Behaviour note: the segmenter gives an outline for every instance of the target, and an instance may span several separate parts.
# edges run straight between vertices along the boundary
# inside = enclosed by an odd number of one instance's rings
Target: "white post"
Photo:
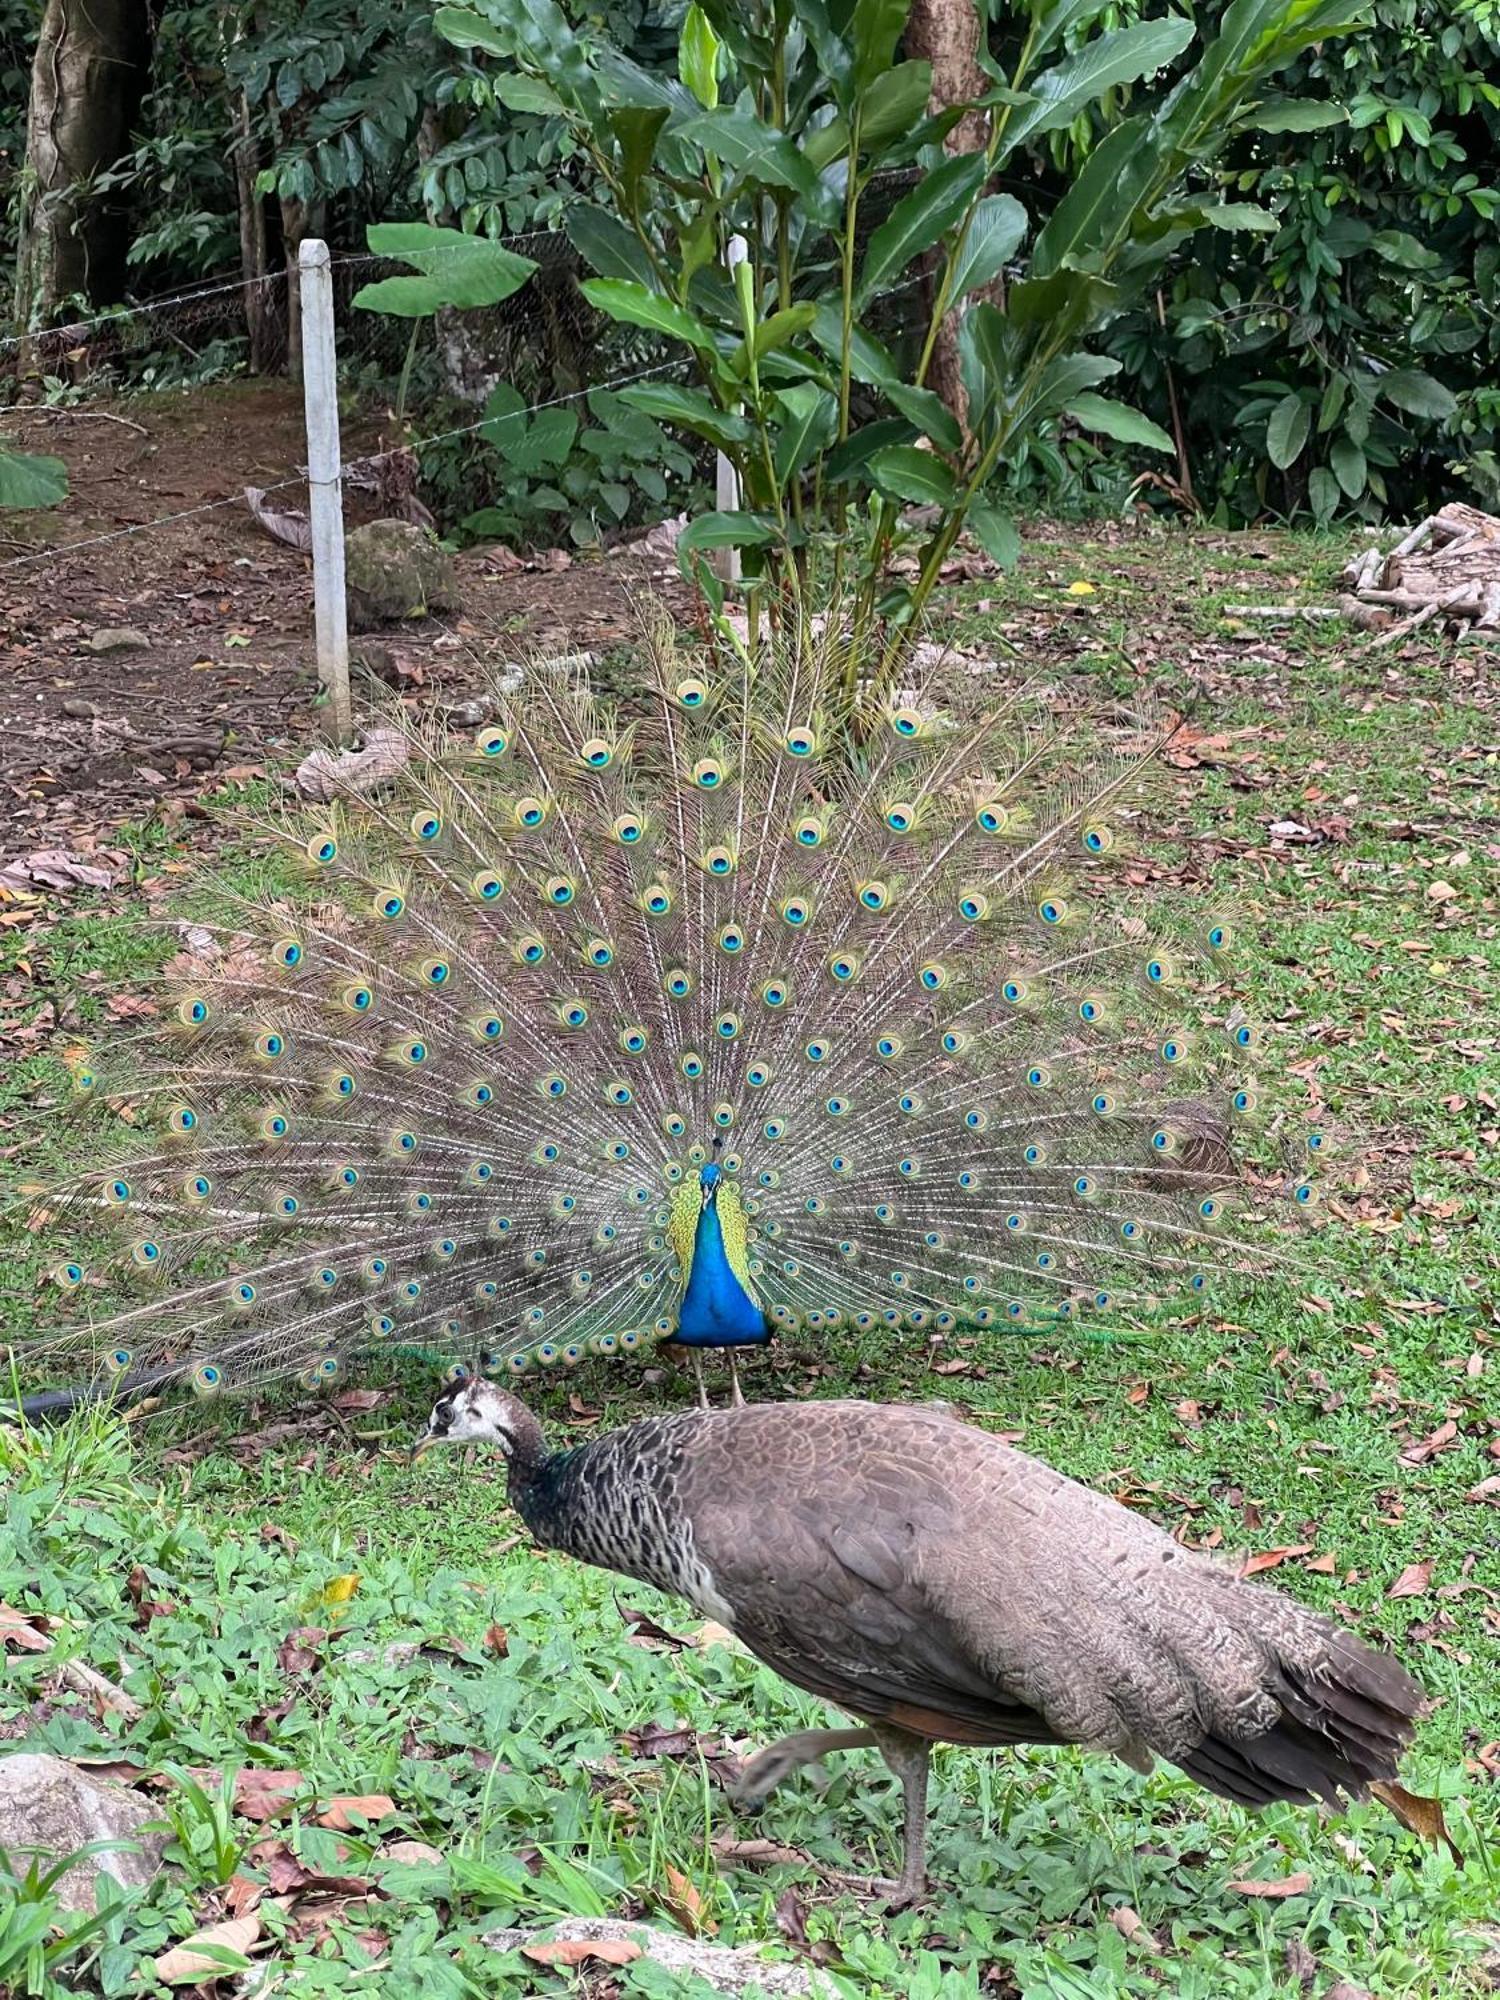
[[[722,451],[716,456],[716,508],[720,511],[739,511],[742,497],[739,478],[732,464]],[[738,582],[740,575],[739,551],[731,547],[715,552],[715,566],[722,580],[728,583]],[[732,278],[735,268],[748,258],[748,243],[742,235],[736,234],[730,238],[728,249],[728,266]]]
[[[315,626],[319,680],[327,702],[328,731],[338,742],[347,742],[352,732],[345,584],[345,563],[334,315],[329,250],[324,241],[307,237],[299,246],[302,359],[314,582]]]

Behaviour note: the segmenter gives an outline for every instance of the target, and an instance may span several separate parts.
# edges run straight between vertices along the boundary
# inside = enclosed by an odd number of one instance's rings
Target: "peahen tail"
[[[53,1373],[181,1374],[206,1391],[280,1375],[330,1381],[354,1349],[392,1341],[527,1364],[641,1349],[676,1330],[706,1162],[722,1168],[721,1215],[755,1299],[774,1326],[937,1330],[1128,1318],[1157,1299],[1275,1259],[1253,1227],[1267,1193],[1238,1163],[1236,1129],[1255,1106],[1255,1035],[1224,998],[1228,926],[1205,914],[1185,947],[1152,944],[1143,923],[1099,912],[1067,878],[1112,845],[1111,815],[1161,740],[1150,719],[1115,716],[1093,740],[1044,688],[995,702],[982,681],[939,671],[891,705],[871,709],[837,637],[727,667],[659,621],[641,642],[649,684],[617,706],[568,673],[538,668],[492,699],[490,721],[470,734],[413,736],[408,766],[381,794],[296,813],[275,830],[302,879],[251,908],[218,890],[212,946],[174,960],[159,1016],[116,1078],[76,1051],[72,1083],[109,1130],[84,1129],[77,1166],[43,1206],[77,1234],[54,1274],[71,1311],[46,1310],[34,1360]],[[89,1254],[102,1220],[113,1247]]]

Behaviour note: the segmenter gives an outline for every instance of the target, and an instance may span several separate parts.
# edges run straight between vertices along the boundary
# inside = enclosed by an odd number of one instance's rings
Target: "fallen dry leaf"
[[[622,1619],[629,1628],[629,1642],[650,1649],[676,1651],[685,1650],[688,1641],[668,1631],[643,1610],[621,1603],[617,1598],[616,1603]]]
[[[241,1768],[235,1775],[233,1793],[234,1810],[241,1816],[256,1823],[264,1823],[290,1810],[293,1801],[304,1786],[303,1774],[296,1770],[282,1770],[253,1766]]]
[[[1392,1599],[1413,1597],[1425,1594],[1430,1585],[1434,1564],[1430,1559],[1407,1565],[1385,1594]]]
[[[380,1794],[346,1795],[330,1798],[325,1809],[317,1816],[317,1824],[334,1831],[348,1831],[353,1829],[357,1819],[364,1822],[375,1822],[393,1815],[397,1809],[395,1803],[388,1795]]]
[[[34,852],[10,862],[0,869],[0,888],[18,891],[34,888],[68,889],[75,887],[110,888],[121,880],[126,872],[123,857],[102,854],[86,855],[58,849]]]
[[[12,1648],[18,1651],[43,1652],[51,1650],[52,1641],[32,1624],[27,1614],[4,1603],[0,1603],[0,1650]]]
[[[485,1651],[495,1657],[504,1660],[508,1655],[508,1634],[506,1628],[497,1623],[492,1623],[487,1630],[482,1643]]]
[[[642,1947],[631,1939],[573,1939],[547,1942],[521,1947],[521,1955],[543,1966],[577,1967],[591,1961],[623,1967],[643,1955]]]
[[[715,1621],[709,1620],[688,1635],[690,1645],[695,1649],[704,1650],[717,1645],[733,1646],[739,1643],[731,1630]],[[1494,1483],[1500,1488],[1500,1475]]]
[[[1402,1462],[1415,1465],[1423,1464],[1436,1454],[1450,1447],[1457,1440],[1458,1428],[1456,1420],[1447,1419],[1425,1438],[1406,1447],[1400,1454]]]
[[[380,1850],[379,1860],[394,1861],[406,1866],[444,1866],[444,1858],[438,1850],[426,1843],[415,1839],[405,1839],[392,1842]]]
[[[249,1951],[259,1939],[262,1927],[258,1916],[252,1913],[207,1928],[155,1958],[154,1967],[157,1979],[169,1984],[219,1978],[229,1971],[244,1970]]]
[[[1474,1503],[1485,1503],[1500,1507],[1500,1473],[1486,1477],[1464,1495],[1466,1501]],[[3,1637],[3,1628],[0,1628],[0,1637]]]
[[[1110,1910],[1108,1914],[1110,1923],[1127,1942],[1132,1942],[1151,1955],[1156,1956],[1161,1954],[1161,1947],[1150,1930],[1136,1911],[1128,1905],[1119,1905]]]
[[[1456,1866],[1463,1867],[1463,1856],[1446,1827],[1442,1803],[1438,1798],[1412,1794],[1398,1783],[1378,1781],[1371,1784],[1369,1792],[1383,1803],[1402,1825],[1432,1846],[1445,1846]]]
[[[1252,1576],[1278,1567],[1289,1560],[1311,1554],[1313,1547],[1310,1543],[1279,1547],[1245,1556],[1241,1561],[1238,1573],[1241,1578]]]
[[[659,1898],[661,1907],[687,1935],[694,1938],[715,1933],[718,1927],[708,1914],[701,1894],[692,1880],[679,1870],[669,1864],[664,1868],[669,1893]]]
[[[1305,1893],[1311,1886],[1311,1874],[1300,1872],[1278,1880],[1231,1880],[1226,1886],[1233,1892],[1252,1897],[1270,1900],[1287,1898]]]

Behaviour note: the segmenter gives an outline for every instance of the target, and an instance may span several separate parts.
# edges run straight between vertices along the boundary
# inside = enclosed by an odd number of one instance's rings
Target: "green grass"
[[[562,1992],[566,1979],[483,1950],[486,1929],[601,1908],[665,1923],[695,1898],[723,1942],[777,1940],[776,1899],[789,1887],[846,1994],[1123,2000],[1128,1996],[1322,2000],[1340,1980],[1384,2000],[1479,1993],[1500,1895],[1500,1793],[1476,1753],[1500,1733],[1496,1509],[1464,1496],[1499,1465],[1494,1322],[1500,1245],[1496,902],[1492,656],[1473,650],[1373,651],[1342,627],[1228,628],[1224,602],[1328,598],[1343,549],[1315,538],[1182,538],[1035,546],[1015,578],[965,588],[959,633],[1118,692],[1144,678],[1229,746],[1222,765],[1166,771],[1140,845],[1164,867],[1192,864],[1190,895],[1234,905],[1254,1009],[1271,1033],[1274,1063],[1313,1083],[1345,1145],[1321,1251],[1335,1304],[1322,1312],[1273,1287],[1143,1345],[955,1343],[939,1361],[847,1340],[818,1356],[804,1335],[778,1360],[771,1393],[942,1396],[1193,1540],[1261,1551],[1307,1544],[1272,1580],[1397,1648],[1437,1699],[1405,1776],[1412,1791],[1441,1797],[1462,1865],[1369,1805],[1335,1821],[1281,1807],[1253,1819],[1163,1770],[1149,1780],[1067,1751],[938,1755],[931,1857],[941,1888],[926,1910],[881,1919],[830,1878],[891,1869],[899,1814],[882,1767],[858,1753],[774,1796],[760,1821],[738,1826],[693,1741],[749,1747],[825,1712],[725,1646],[661,1652],[630,1643],[615,1598],[691,1634],[681,1608],[516,1542],[498,1461],[403,1456],[433,1389],[421,1367],[376,1373],[387,1399],[336,1418],[323,1409],[252,1414],[195,1412],[128,1427],[98,1414],[0,1445],[9,1508],[0,1539],[0,1600],[57,1618],[56,1652],[82,1656],[145,1704],[129,1727],[49,1688],[55,1656],[13,1654],[0,1700],[0,1728],[67,1756],[113,1756],[201,1777],[175,1787],[178,1865],[52,1966],[60,1990],[153,1993],[152,1957],[220,1911],[224,1875],[289,1865],[255,1840],[283,1841],[311,1875],[380,1884],[376,1903],[306,1888],[287,1910],[261,1905],[273,1965],[298,1995]],[[83,1023],[108,1023],[107,993],[144,978],[161,952],[111,907],[0,935],[46,992],[76,994]],[[690,1392],[619,1362],[536,1385],[553,1431],[575,1437]],[[301,1771],[304,1812],[263,1830],[237,1817],[203,1773],[251,1765]],[[333,1796],[382,1793],[395,1812],[332,1843],[313,1811]],[[726,1834],[799,1848],[807,1861],[763,1867],[715,1850]],[[628,1734],[651,1722],[690,1731],[683,1756],[645,1756]],[[1258,1901],[1227,1885],[1301,1874],[1305,1893]],[[635,1965],[613,1975],[627,1994],[691,1992]],[[441,1860],[414,1868],[380,1858],[398,1838],[425,1841]],[[222,865],[246,889],[262,881],[260,857],[229,852]],[[42,1075],[40,1054],[9,1085],[23,1116]],[[1452,1418],[1452,1442],[1418,1463],[1402,1454]],[[1160,1949],[1127,1941],[1110,1912],[1132,1909]],[[1431,1562],[1420,1596],[1387,1594],[1408,1565]],[[321,1598],[331,1579],[360,1576],[341,1616]],[[1288,821],[1326,828],[1312,844],[1272,835]],[[169,851],[148,836],[139,872],[158,873]],[[0,1986],[9,1922],[0,1890]]]

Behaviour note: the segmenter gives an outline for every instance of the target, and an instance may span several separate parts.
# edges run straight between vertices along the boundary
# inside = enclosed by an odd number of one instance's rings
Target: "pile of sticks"
[[[1460,638],[1471,630],[1500,631],[1500,518],[1460,503],[1451,503],[1413,528],[1388,553],[1372,546],[1348,565],[1342,576],[1351,597],[1397,618],[1382,640],[1399,639],[1437,619]]]

